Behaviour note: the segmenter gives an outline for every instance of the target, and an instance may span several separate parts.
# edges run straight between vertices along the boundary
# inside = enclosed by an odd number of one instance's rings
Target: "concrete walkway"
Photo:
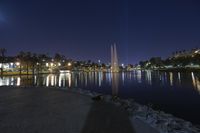
[[[18,87],[0,87],[0,132],[5,133],[156,133],[156,131],[152,128],[141,121],[137,120],[130,121],[128,114],[126,111],[119,108],[112,104],[101,101],[93,101],[91,97],[75,93],[54,88],[46,88],[28,87],[24,88]]]

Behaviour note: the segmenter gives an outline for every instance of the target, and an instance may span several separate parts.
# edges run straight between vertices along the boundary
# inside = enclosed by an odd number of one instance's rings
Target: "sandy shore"
[[[91,96],[83,94],[79,89],[80,94],[75,91],[67,90],[67,91],[56,88],[29,87],[28,87],[0,87],[0,131],[3,133],[158,133],[158,131],[153,128],[139,119],[130,119],[129,113],[124,109],[116,105],[111,102],[107,102],[103,100],[98,101],[92,100]]]

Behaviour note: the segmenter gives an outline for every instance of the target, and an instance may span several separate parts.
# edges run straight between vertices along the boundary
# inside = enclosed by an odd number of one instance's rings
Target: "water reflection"
[[[152,71],[148,70],[144,72],[146,72],[146,79],[147,83],[151,85],[152,83],[152,77],[151,72]]]
[[[103,73],[101,72],[99,72],[98,77],[99,78],[99,82],[97,83],[99,83],[99,87],[101,87],[103,79]]]
[[[173,73],[171,72],[169,73],[170,77],[170,85],[173,86]]]
[[[72,79],[71,78],[72,74],[70,72],[68,73],[63,73],[59,75],[59,80],[58,78],[59,85],[58,86],[61,87],[71,87]],[[57,86],[57,78],[57,74],[52,80],[53,83],[54,81],[55,85],[53,84],[55,86]],[[55,81],[54,79],[55,77]]]
[[[142,74],[141,75],[141,70],[139,70],[137,71],[136,72],[137,77],[136,75],[138,83],[141,83],[142,82],[141,78]]]
[[[17,81],[16,85],[19,86],[20,86],[21,78],[19,77],[17,77]]]
[[[112,73],[112,94],[113,96],[117,96],[118,95],[119,85],[119,73]]]
[[[200,93],[200,78],[198,76],[194,76],[196,75],[192,72],[191,71],[192,81],[193,85],[196,90]]]
[[[10,86],[17,84],[15,85],[20,85],[19,81],[20,83],[20,79],[18,77],[17,79],[13,77],[0,77],[0,86],[7,86],[12,85]]]
[[[178,73],[178,80],[180,84],[181,82],[181,76],[179,71]]]
[[[125,83],[125,72],[122,72],[122,80],[124,86]]]
[[[112,89],[113,93],[113,95],[117,95],[119,87],[125,87],[129,85],[132,86],[136,86],[140,84],[144,85],[153,86],[174,87],[172,88],[181,87],[188,87],[192,88],[196,90],[200,93],[200,74],[195,72],[188,73],[186,72],[157,72],[148,70],[144,71],[139,70],[139,71],[128,72],[116,73],[91,72],[70,72],[58,74],[39,75],[29,76],[6,76],[0,77],[0,86],[24,86],[29,85],[44,86],[51,87],[49,86],[63,87],[67,87],[90,88],[94,88],[96,89],[100,88],[105,87],[108,89]]]

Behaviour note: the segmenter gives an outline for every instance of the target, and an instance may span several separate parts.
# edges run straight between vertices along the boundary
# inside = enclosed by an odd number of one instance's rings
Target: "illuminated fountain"
[[[119,68],[118,61],[117,51],[116,44],[112,45],[111,46],[111,72],[119,72]]]

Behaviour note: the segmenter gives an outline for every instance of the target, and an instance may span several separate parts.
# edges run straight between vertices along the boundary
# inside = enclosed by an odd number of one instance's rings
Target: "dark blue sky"
[[[176,50],[189,49],[200,46],[200,0],[136,0],[138,1],[130,0],[0,0],[0,47],[5,47],[8,51],[7,55],[14,55],[21,51],[30,51],[38,53],[50,53],[52,56],[55,52],[59,52],[70,58],[82,60],[91,59],[95,61],[99,59],[106,62],[110,62],[110,45],[116,42],[117,44],[120,61],[122,63],[137,63],[138,61],[147,59],[153,56],[159,56],[166,57]]]

